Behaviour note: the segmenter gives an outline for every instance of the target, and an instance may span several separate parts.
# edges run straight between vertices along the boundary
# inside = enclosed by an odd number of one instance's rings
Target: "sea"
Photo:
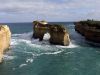
[[[6,24],[10,27],[12,34],[10,47],[9,52],[8,50],[4,56],[4,60],[2,64],[0,64],[0,75],[100,75],[100,47],[97,46],[89,43],[89,41],[86,41],[85,38],[75,31],[73,22],[51,22],[51,24],[57,24],[64,25],[68,31],[69,32],[71,41],[69,46],[53,45],[50,44],[48,40],[49,40],[50,36],[49,33],[46,33],[44,36],[43,41],[40,42],[39,39],[32,39],[33,29],[33,24],[31,23],[3,23]]]

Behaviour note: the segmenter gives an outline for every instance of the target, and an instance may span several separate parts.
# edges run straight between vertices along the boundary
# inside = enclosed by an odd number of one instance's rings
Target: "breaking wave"
[[[54,45],[50,45],[50,42],[49,44],[48,40],[50,37],[49,33],[47,33],[45,34],[43,39],[45,39],[41,42],[40,43],[39,39],[34,39],[30,38],[32,37],[32,32],[28,32],[30,33],[18,34],[13,34],[12,37],[11,42],[11,46],[14,45],[16,45],[21,42],[26,42],[24,43],[30,44],[28,45],[35,47],[33,46],[38,47],[44,46],[48,47],[46,46],[50,47],[53,46],[60,48],[60,47],[63,48],[74,48],[79,46],[77,45],[76,45],[71,42],[69,46],[65,46],[57,45],[56,46]]]
[[[4,55],[3,59],[4,57],[4,60],[13,60],[13,59],[17,57],[15,56],[9,55],[5,54],[7,55]]]
[[[39,39],[34,39],[30,38],[32,37],[32,32],[28,32],[30,33],[18,34],[14,34],[12,35],[11,44],[11,48],[13,53],[11,54],[15,53],[19,53],[28,54],[29,56],[29,58],[27,55],[27,58],[25,60],[26,63],[32,63],[35,57],[40,56],[45,54],[48,55],[55,55],[61,53],[65,50],[69,48],[75,48],[79,46],[77,45],[72,42],[71,42],[69,46],[54,45],[50,45],[49,41],[48,43],[48,38],[50,38],[50,35],[47,33],[45,34],[43,40],[44,38],[44,40],[40,42]],[[12,56],[8,54],[10,53],[7,54],[4,56],[5,60],[11,60],[15,58],[16,58],[16,56]],[[20,65],[20,67],[27,66],[25,65]],[[32,56],[31,58],[30,56],[31,54]]]
[[[18,66],[20,67],[19,68],[26,66],[28,64],[22,64]]]

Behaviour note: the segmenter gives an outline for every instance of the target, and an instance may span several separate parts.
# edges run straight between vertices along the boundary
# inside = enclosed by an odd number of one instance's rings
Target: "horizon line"
[[[0,24],[5,23],[33,23],[31,22],[1,22]],[[47,21],[50,22],[78,22],[76,21]]]

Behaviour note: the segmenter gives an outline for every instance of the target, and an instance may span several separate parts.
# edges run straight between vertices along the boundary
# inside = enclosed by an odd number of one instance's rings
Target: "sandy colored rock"
[[[62,45],[66,46],[69,45],[70,41],[68,32],[67,31],[63,26],[59,25],[50,25],[49,27],[49,31],[51,36],[49,41],[50,41],[51,44],[55,44]]]
[[[11,33],[9,27],[6,25],[0,25],[0,62],[2,62],[4,52],[8,49],[10,45]]]

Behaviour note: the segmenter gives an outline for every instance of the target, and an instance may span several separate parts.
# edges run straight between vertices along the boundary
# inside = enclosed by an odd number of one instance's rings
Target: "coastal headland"
[[[86,40],[97,43],[100,43],[100,21],[89,20],[85,21],[81,21],[73,23],[75,24],[75,30],[85,37]]]

